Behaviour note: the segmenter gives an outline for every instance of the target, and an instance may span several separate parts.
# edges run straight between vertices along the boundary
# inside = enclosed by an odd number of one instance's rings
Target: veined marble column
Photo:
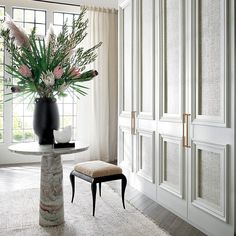
[[[42,156],[41,163],[41,175],[40,198],[40,209],[39,224],[42,226],[55,226],[64,223],[64,214],[63,191],[63,171],[61,161],[61,155],[51,154],[53,155],[46,155]]]

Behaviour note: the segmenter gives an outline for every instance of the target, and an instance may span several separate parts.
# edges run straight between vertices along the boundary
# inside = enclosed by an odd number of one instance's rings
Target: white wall
[[[77,4],[91,6],[93,5],[101,7],[114,8],[118,8],[118,0],[49,0],[55,2],[60,2],[72,4]]]

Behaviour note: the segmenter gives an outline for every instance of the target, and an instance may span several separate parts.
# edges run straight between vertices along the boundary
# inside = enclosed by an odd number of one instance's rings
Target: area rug
[[[0,194],[0,236],[7,236],[5,235],[14,236],[18,235],[27,236],[38,236],[42,235],[61,236],[73,236],[82,235],[80,236],[101,235],[108,236],[113,235],[117,236],[122,235],[128,236],[137,235],[153,236],[154,235],[167,236],[168,234],[161,229],[155,224],[127,202],[126,203],[126,209],[123,209],[120,196],[116,193],[106,184],[102,184],[102,198],[97,194],[96,210],[95,217],[92,216],[92,200],[90,184],[78,179],[76,181],[76,191],[73,205],[70,201],[71,199],[71,190],[70,186],[64,186],[65,222],[64,224],[56,227],[42,227],[38,225],[39,189],[29,189]]]

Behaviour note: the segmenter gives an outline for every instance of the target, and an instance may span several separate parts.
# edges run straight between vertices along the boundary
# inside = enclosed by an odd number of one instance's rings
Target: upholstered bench
[[[75,176],[80,178],[86,181],[91,183],[92,196],[93,202],[93,217],[95,213],[96,194],[97,188],[97,182],[99,185],[99,194],[101,198],[101,183],[104,182],[121,179],[122,201],[124,209],[125,209],[124,195],[127,182],[126,176],[122,174],[122,169],[118,166],[101,161],[90,161],[88,162],[83,162],[76,165],[75,165],[74,169],[70,174],[70,179],[72,187],[72,198],[71,202],[73,203],[74,196],[75,190]]]

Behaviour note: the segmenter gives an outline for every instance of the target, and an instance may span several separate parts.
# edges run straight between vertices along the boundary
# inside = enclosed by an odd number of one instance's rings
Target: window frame
[[[37,1],[25,0],[24,1],[12,0],[4,1],[6,0],[0,0],[0,6],[5,8],[5,12],[11,17],[13,16],[13,8],[25,8],[31,10],[38,10],[46,12],[46,31],[51,23],[53,26],[53,14],[58,12],[68,14],[79,14],[80,10],[80,7],[50,3],[41,2]],[[1,154],[0,156],[0,164],[4,163],[8,163],[10,162],[5,160],[14,155],[7,150],[8,146],[13,143],[13,105],[13,101],[11,100],[3,103],[3,130],[4,134],[9,134],[4,136],[3,142],[0,143],[0,153],[7,153],[7,157],[3,159]],[[9,54],[7,53],[5,48],[4,59],[4,63],[9,64],[11,63]],[[29,157],[21,158],[20,162],[31,161]],[[4,87],[4,93],[10,93],[10,88]],[[12,77],[4,71],[4,79]],[[76,118],[76,113],[75,116]]]

